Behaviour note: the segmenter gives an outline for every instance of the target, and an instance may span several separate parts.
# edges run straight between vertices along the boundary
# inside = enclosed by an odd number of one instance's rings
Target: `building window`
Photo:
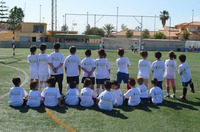
[[[44,33],[44,26],[34,25],[33,28],[33,32],[36,33]]]
[[[197,27],[189,27],[189,31],[192,32],[196,32],[197,31]]]

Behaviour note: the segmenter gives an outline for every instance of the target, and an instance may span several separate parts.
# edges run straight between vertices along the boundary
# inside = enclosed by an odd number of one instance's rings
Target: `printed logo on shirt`
[[[58,57],[52,57],[52,60],[55,61],[60,61],[60,58]]]
[[[12,90],[11,95],[20,95],[20,91],[13,91]]]

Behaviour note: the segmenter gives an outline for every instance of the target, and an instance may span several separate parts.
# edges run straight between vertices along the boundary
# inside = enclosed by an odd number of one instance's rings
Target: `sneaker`
[[[169,98],[170,98],[170,95],[167,95],[164,97]]]
[[[187,100],[185,96],[181,95],[183,96],[180,96],[180,99],[183,100]]]
[[[190,92],[195,93],[195,90],[194,89],[190,89]]]
[[[176,98],[175,94],[172,94],[171,96],[172,98]]]

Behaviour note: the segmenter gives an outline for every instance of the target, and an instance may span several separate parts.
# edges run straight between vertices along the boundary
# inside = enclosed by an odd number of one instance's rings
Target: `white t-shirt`
[[[80,58],[78,56],[74,55],[70,55],[66,57],[64,63],[64,67],[68,68],[67,69],[66,74],[66,76],[70,77],[79,76],[79,70],[80,62]]]
[[[129,90],[124,94],[125,98],[129,98],[128,103],[128,105],[132,106],[136,106],[139,105],[140,101],[141,102],[140,96],[140,92],[137,88],[133,88]]]
[[[96,74],[96,78],[99,79],[104,79],[108,78],[108,70],[112,68],[111,67],[107,59],[101,58],[95,60]]]
[[[162,103],[163,101],[164,93],[161,88],[157,87],[154,87],[150,89],[149,96],[150,97],[152,98],[152,102],[156,104]]]
[[[88,57],[86,58],[84,58],[81,62],[81,67],[86,69],[87,71],[91,71],[94,67],[95,69],[95,62],[92,58]],[[83,72],[83,77],[88,77],[88,74],[85,72]],[[93,74],[89,77],[94,77],[94,72]]]
[[[31,90],[29,93],[29,97],[27,102],[27,106],[32,107],[39,107],[41,104],[42,97],[41,96],[41,92],[37,90],[35,91]]]
[[[138,49],[138,44],[134,44],[134,49]]]
[[[178,68],[178,73],[180,74],[180,78],[181,82],[186,82],[190,81],[192,77],[191,78],[191,73],[190,68],[187,62],[185,62],[181,64]]]
[[[139,90],[141,94],[140,93],[140,98],[148,98],[149,95],[148,92],[147,88],[145,84],[141,84],[143,85],[138,85],[138,87],[137,87]]]
[[[164,61],[160,60],[157,60],[153,62],[151,66],[151,70],[153,73],[153,78],[155,78],[159,81],[163,81],[163,76],[165,68],[165,64]]]
[[[140,61],[139,59],[138,66],[138,70],[139,68],[138,74],[138,78],[140,76],[144,78],[144,79],[148,79],[149,77],[149,71],[151,66],[150,61],[145,59],[141,59]]]
[[[48,63],[48,56],[49,58],[48,54],[39,54],[38,56],[39,70],[38,69],[39,75],[48,75],[49,74]]]
[[[113,92],[115,96],[115,106],[121,106],[123,103],[123,94],[121,90],[122,89],[117,89]]]
[[[69,89],[66,94],[66,96],[65,103],[69,105],[78,105],[79,101],[79,93],[78,89],[74,88],[75,89]]]
[[[34,74],[37,73],[38,75],[38,55],[28,55],[27,60],[27,61],[30,65],[30,74]]]
[[[170,79],[175,79],[175,72],[177,65],[176,61],[175,60],[171,60],[169,59],[165,61],[165,68],[164,77]]]
[[[9,92],[9,99],[8,103],[12,106],[22,106],[23,102],[24,102],[23,99],[25,97],[28,95],[26,91],[21,87],[12,87]]]
[[[94,105],[93,97],[94,98],[98,97],[96,96],[98,95],[94,92],[95,91],[90,88],[86,88],[88,87],[84,88],[81,90],[80,97],[81,101],[80,104],[82,106],[89,107]]]
[[[62,53],[58,52],[54,52],[50,54],[49,57],[49,61],[47,62],[51,63],[54,67],[58,67],[57,66],[64,63],[64,55]],[[50,68],[49,67],[50,71],[51,76],[52,75],[56,75],[63,74],[63,66],[61,66],[57,71],[55,74],[54,71]]]
[[[105,91],[101,93],[98,97],[99,101],[100,100],[98,104],[98,107],[103,110],[106,110],[111,111],[113,108],[114,103],[115,105],[115,97],[113,93],[113,92],[105,90]]]
[[[42,93],[41,92],[41,96],[45,98],[44,103],[45,106],[53,107],[58,105],[58,100],[61,96],[59,90],[57,88],[53,87],[46,87]]]
[[[128,74],[128,67],[130,66],[130,62],[128,58],[126,57],[121,57],[116,60],[116,64],[118,68],[118,72],[124,73]]]

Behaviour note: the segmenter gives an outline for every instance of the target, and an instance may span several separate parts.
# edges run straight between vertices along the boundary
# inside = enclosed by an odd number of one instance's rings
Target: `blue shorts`
[[[105,81],[107,81],[107,78],[103,79],[96,79],[96,84],[104,84]]]
[[[122,82],[122,79],[124,83],[128,83],[129,78],[129,74],[124,73],[120,72],[118,72],[117,75],[117,82],[120,83]]]
[[[191,78],[188,82],[182,82],[182,86],[184,87],[188,87],[188,85],[192,83],[192,82]]]
[[[162,85],[163,81],[158,81],[158,88],[159,86],[162,90]]]
[[[81,82],[84,83],[84,80],[87,78],[89,78],[91,80],[93,85],[95,84],[95,77],[87,77],[83,77]]]

